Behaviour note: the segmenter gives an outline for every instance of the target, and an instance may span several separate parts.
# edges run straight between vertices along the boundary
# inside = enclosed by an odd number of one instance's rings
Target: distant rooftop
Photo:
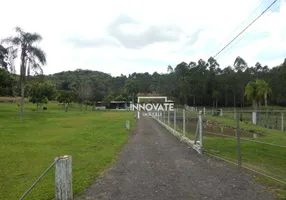
[[[126,101],[110,101],[110,103],[126,103]],[[97,103],[103,103],[103,101],[97,101]],[[128,102],[131,103],[131,102],[132,101]]]

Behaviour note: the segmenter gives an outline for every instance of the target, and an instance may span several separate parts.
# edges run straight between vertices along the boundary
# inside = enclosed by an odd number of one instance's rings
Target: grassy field
[[[81,112],[78,106],[74,106],[66,114],[62,107],[56,104],[48,104],[48,110],[40,112],[36,111],[32,111],[36,106],[32,104],[27,104],[25,108],[25,112],[23,124],[20,123],[17,104],[7,103],[0,103],[0,195],[2,200],[9,200],[18,199],[45,170],[54,160],[55,157],[63,155],[71,155],[73,160],[73,189],[75,195],[82,193],[84,189],[94,182],[95,177],[99,175],[105,168],[112,164],[124,143],[128,140],[129,132],[125,130],[125,120],[131,120],[131,129],[134,125],[134,120],[131,112],[119,111],[93,111]],[[28,195],[25,199],[34,200],[44,199],[46,200],[54,198],[54,173],[53,168]]]

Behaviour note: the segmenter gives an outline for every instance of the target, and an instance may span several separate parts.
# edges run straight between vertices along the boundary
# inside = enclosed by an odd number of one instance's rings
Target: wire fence
[[[204,140],[204,152],[236,164],[239,166],[246,168],[259,174],[272,179],[282,184],[286,184],[286,175],[285,171],[286,165],[286,135],[284,132],[284,111],[262,111],[253,113],[253,111],[229,111],[223,112],[220,110],[216,110],[216,112],[205,111],[204,120],[205,121],[203,130]]]
[[[234,110],[229,110],[225,109],[217,108],[206,109],[205,107],[187,107],[189,111],[194,112],[198,112],[196,111],[201,110],[205,115],[209,116],[220,117],[228,119],[232,119],[235,120],[236,118],[236,114],[234,113],[238,112],[239,113],[238,117],[241,122],[252,124],[264,127],[265,128],[286,131],[286,110],[259,110],[255,111],[251,110],[244,110],[240,109]]]
[[[268,129],[252,123],[252,112],[248,111],[230,112],[230,111],[222,113],[219,111],[210,113],[206,110],[202,120],[203,124],[202,130],[203,136],[203,145],[204,153],[237,165],[257,173],[273,180],[285,186],[286,182],[286,175],[285,171],[286,167],[286,134],[279,129],[275,130]],[[162,122],[181,133],[193,141],[198,136],[199,126],[198,119],[199,115],[197,109],[186,107],[186,109],[177,109],[173,112],[165,112],[157,118]],[[272,113],[268,112],[268,119],[269,127],[271,126],[269,118],[270,119],[274,117],[276,123],[276,117],[281,116],[281,112]],[[257,118],[262,121],[265,113],[261,112]],[[284,125],[281,121],[280,125]]]

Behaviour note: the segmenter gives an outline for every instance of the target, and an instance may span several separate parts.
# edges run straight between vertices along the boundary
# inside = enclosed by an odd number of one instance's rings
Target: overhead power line
[[[241,36],[237,41],[236,39],[236,43],[235,41],[231,46],[227,48],[227,50],[222,53],[224,53],[230,50],[231,49],[243,39],[248,35],[249,35],[250,32],[246,32],[245,34]],[[281,5],[275,6],[279,9],[280,6],[281,8],[283,4],[286,3],[286,0],[285,1],[281,1]],[[272,14],[273,14],[273,12],[269,13],[269,12],[264,16],[268,16]],[[222,55],[221,53],[220,55]]]
[[[242,26],[260,7],[261,9],[261,7],[263,3],[263,1],[261,1],[259,5],[250,13],[246,19],[245,19],[238,25],[236,27],[225,39],[221,41],[219,45],[218,44],[217,49],[228,39],[229,39],[230,36],[237,30],[238,30],[238,28]]]
[[[275,0],[256,18],[245,28],[233,39],[223,48],[212,58],[215,58],[217,56],[225,49],[236,39],[243,33],[256,21],[268,10],[279,0]],[[182,85],[184,83],[180,83],[180,84],[174,86],[173,88],[169,89],[169,91],[174,91],[172,90],[176,89]],[[194,76],[199,70],[196,70],[190,77]],[[258,7],[252,12],[251,16],[255,11],[256,11]],[[241,24],[242,26],[242,24],[245,20],[235,29],[236,30]]]
[[[235,37],[226,45],[214,56],[212,57],[214,58],[218,55],[225,49],[236,39],[244,32],[254,23],[266,12],[279,0],[274,0],[261,14],[257,17],[247,26]]]

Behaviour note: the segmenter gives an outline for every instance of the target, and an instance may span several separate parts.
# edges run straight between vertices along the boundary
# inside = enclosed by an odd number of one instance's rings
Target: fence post
[[[284,129],[284,113],[281,113],[281,130],[283,133]]]
[[[174,109],[174,129],[176,132],[176,109]]]
[[[185,130],[185,109],[183,109],[183,136],[185,136],[186,135]]]
[[[164,124],[166,124],[165,121],[166,121],[165,118],[165,109],[163,112],[163,120]]]
[[[170,110],[168,110],[168,126],[170,126]]]
[[[206,110],[204,106],[203,110],[203,114],[206,114]]]
[[[241,165],[241,158],[240,143],[240,135],[239,120],[238,113],[236,110],[236,128],[237,144],[237,163],[240,168]]]
[[[256,125],[257,123],[257,115],[256,111],[253,111],[252,114],[252,123]]]
[[[130,121],[128,120],[126,120],[126,130],[130,130]]]
[[[55,200],[71,200],[73,199],[72,182],[72,157],[67,155],[66,156],[60,157],[58,161],[56,162],[55,167]]]
[[[202,131],[203,127],[202,112],[203,111],[199,111],[199,128],[200,142],[200,149],[202,152],[203,148],[203,129]]]
[[[220,115],[221,116],[223,116],[223,111],[224,110],[220,109],[221,110]]]

